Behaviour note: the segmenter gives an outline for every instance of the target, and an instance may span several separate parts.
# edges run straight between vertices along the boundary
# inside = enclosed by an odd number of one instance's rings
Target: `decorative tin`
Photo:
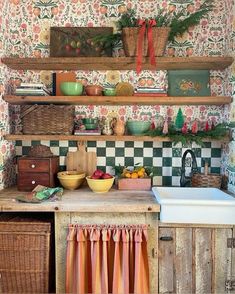
[[[210,82],[209,84],[210,75],[209,70],[169,70],[168,73],[168,92],[169,96],[209,96],[211,95],[210,90]]]

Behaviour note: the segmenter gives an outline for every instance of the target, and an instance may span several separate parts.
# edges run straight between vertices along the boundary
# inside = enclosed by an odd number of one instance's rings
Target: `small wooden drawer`
[[[18,190],[23,191],[32,191],[37,185],[50,186],[50,179],[48,174],[46,173],[26,173],[22,172],[18,174],[18,181],[17,179],[18,186]]]
[[[57,184],[57,174],[59,170],[59,156],[53,156],[46,158],[26,157],[22,157],[18,159],[18,167],[17,184],[18,190],[23,191],[31,191],[38,185],[42,185],[48,187],[55,187]]]
[[[36,172],[34,173],[43,172],[49,172],[50,168],[50,161],[47,159],[34,159],[30,158],[28,159],[24,158],[20,158],[18,161],[18,170],[24,172]]]

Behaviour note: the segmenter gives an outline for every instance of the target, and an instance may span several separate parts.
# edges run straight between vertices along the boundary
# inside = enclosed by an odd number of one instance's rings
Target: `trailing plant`
[[[199,145],[202,146],[204,145],[203,140],[208,139],[221,139],[225,137],[227,135],[229,126],[228,124],[223,123],[217,125],[212,129],[208,131],[198,131],[197,134],[193,134],[189,132],[185,134],[184,134],[176,129],[175,126],[169,126],[168,133],[169,134],[162,134],[162,130],[161,128],[157,128],[149,131],[146,135],[152,136],[153,137],[158,136],[163,137],[167,137],[171,139],[175,145],[178,143],[182,143],[182,145],[186,145],[194,142]]]

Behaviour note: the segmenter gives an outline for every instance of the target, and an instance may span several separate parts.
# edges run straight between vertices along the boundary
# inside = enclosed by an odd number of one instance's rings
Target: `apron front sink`
[[[216,224],[235,224],[235,198],[216,188],[200,188],[168,187],[153,187],[152,190],[157,200],[161,207],[160,216],[160,221],[167,223],[183,223]]]

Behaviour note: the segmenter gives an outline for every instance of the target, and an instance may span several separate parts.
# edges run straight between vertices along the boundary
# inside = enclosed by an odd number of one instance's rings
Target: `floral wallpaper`
[[[162,0],[158,1],[148,0],[131,1],[125,0],[70,0],[66,1],[58,0],[11,0],[0,2],[0,56],[41,57],[49,55],[50,32],[50,26],[87,26],[91,27],[102,26],[113,26],[116,30],[115,21],[128,8],[134,8],[139,16],[154,16],[159,9],[165,9],[173,11],[184,8],[186,12],[193,12],[200,4],[201,0]],[[200,25],[192,28],[182,36],[176,38],[175,42],[167,45],[166,56],[203,56],[234,55],[235,39],[234,0],[215,0],[215,8],[208,18],[201,21]],[[143,71],[138,76],[135,71],[76,71],[77,79],[86,84],[94,83],[103,84],[115,84],[120,81],[128,81],[134,86],[167,85],[167,71]],[[76,115],[80,117],[86,113],[90,116],[100,116],[115,115],[126,121],[127,117],[150,119],[156,119],[160,116],[167,117],[170,121],[174,120],[179,108],[178,106],[91,106],[76,106]],[[230,120],[234,110],[234,106],[182,106],[182,110],[189,124],[196,118],[203,122],[209,120],[216,123]],[[21,80],[27,82],[35,82],[42,81],[47,85],[51,85],[51,72],[45,71],[18,71],[10,70],[0,63],[0,93],[4,93],[4,87],[9,83],[17,85]],[[210,81],[212,95],[230,95],[234,93],[235,67],[222,71],[211,71],[211,77]],[[0,140],[0,180],[1,186],[10,185],[14,176],[14,165],[12,164],[15,152],[13,143]],[[0,133],[2,135],[10,130],[16,132],[19,125],[19,115],[17,107],[9,107],[1,98],[0,103]],[[233,163],[234,149],[233,143],[225,147],[222,165],[222,172],[224,173],[228,164]],[[122,44],[119,44],[112,55],[116,56],[123,56]]]

